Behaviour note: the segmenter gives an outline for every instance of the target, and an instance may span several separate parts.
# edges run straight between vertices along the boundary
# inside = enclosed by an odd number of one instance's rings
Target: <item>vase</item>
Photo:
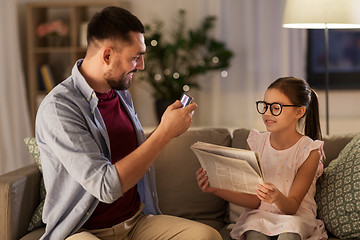
[[[166,100],[162,99],[156,99],[155,104],[156,114],[158,122],[160,123],[161,119],[162,116],[167,107],[173,103],[175,101],[164,99]]]

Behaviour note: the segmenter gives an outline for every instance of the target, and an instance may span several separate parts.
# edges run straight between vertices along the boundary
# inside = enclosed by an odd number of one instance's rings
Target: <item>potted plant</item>
[[[145,41],[147,48],[147,52],[145,56],[145,69],[139,78],[147,82],[152,86],[153,90],[152,94],[156,101],[157,108],[163,108],[157,110],[159,118],[159,120],[165,108],[171,103],[180,98],[183,92],[187,92],[191,89],[197,89],[200,87],[197,81],[199,75],[204,74],[211,70],[228,68],[233,52],[226,48],[225,44],[209,36],[209,31],[213,28],[216,18],[213,16],[206,17],[197,29],[185,31],[185,17],[186,13],[183,9],[178,11],[178,22],[171,34],[165,37],[163,29],[163,22],[158,21],[151,25],[146,25],[146,30]]]

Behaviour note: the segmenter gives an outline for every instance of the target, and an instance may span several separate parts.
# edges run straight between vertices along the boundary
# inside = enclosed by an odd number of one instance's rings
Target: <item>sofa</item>
[[[239,148],[246,148],[247,144],[246,139],[249,133],[250,129],[237,129],[233,131],[223,128],[201,128],[197,129],[191,129],[182,135],[172,140],[161,152],[155,161],[157,186],[158,190],[160,208],[164,214],[174,215],[205,223],[219,230],[224,240],[230,239],[229,233],[231,225],[235,220],[239,209],[234,209],[234,206],[223,200],[211,194],[204,193],[199,190],[196,182],[195,171],[199,168],[200,164],[194,154],[189,148],[193,143],[200,141]],[[18,240],[39,239],[45,228],[39,228],[31,232],[26,231],[33,213],[39,203],[39,189],[41,177],[41,173],[36,164],[33,164],[0,176],[0,239],[5,240]],[[324,138],[324,151],[326,155],[325,167],[333,160],[337,158],[342,149],[354,138],[355,134],[345,134],[328,136]],[[329,234],[329,239],[340,239],[334,237]],[[317,189],[319,193],[323,189]]]

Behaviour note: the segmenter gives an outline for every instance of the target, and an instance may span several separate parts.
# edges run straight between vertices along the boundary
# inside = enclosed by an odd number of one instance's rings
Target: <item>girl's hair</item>
[[[278,79],[271,84],[267,89],[278,89],[288,97],[292,103],[292,104],[304,106],[306,107],[306,113],[303,115],[306,116],[305,121],[305,135],[309,136],[312,140],[322,139],[321,129],[320,125],[318,100],[317,95],[313,89],[309,85],[306,81],[298,78],[292,77],[284,77]]]

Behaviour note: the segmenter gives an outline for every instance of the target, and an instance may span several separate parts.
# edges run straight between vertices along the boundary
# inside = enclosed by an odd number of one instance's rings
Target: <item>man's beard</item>
[[[112,76],[111,72],[108,72],[104,74],[104,77],[107,82],[112,89],[119,90],[126,90],[130,87],[132,80],[132,76],[130,76],[131,73],[135,73],[137,71],[135,70],[123,75],[119,78],[121,79],[116,79]]]

